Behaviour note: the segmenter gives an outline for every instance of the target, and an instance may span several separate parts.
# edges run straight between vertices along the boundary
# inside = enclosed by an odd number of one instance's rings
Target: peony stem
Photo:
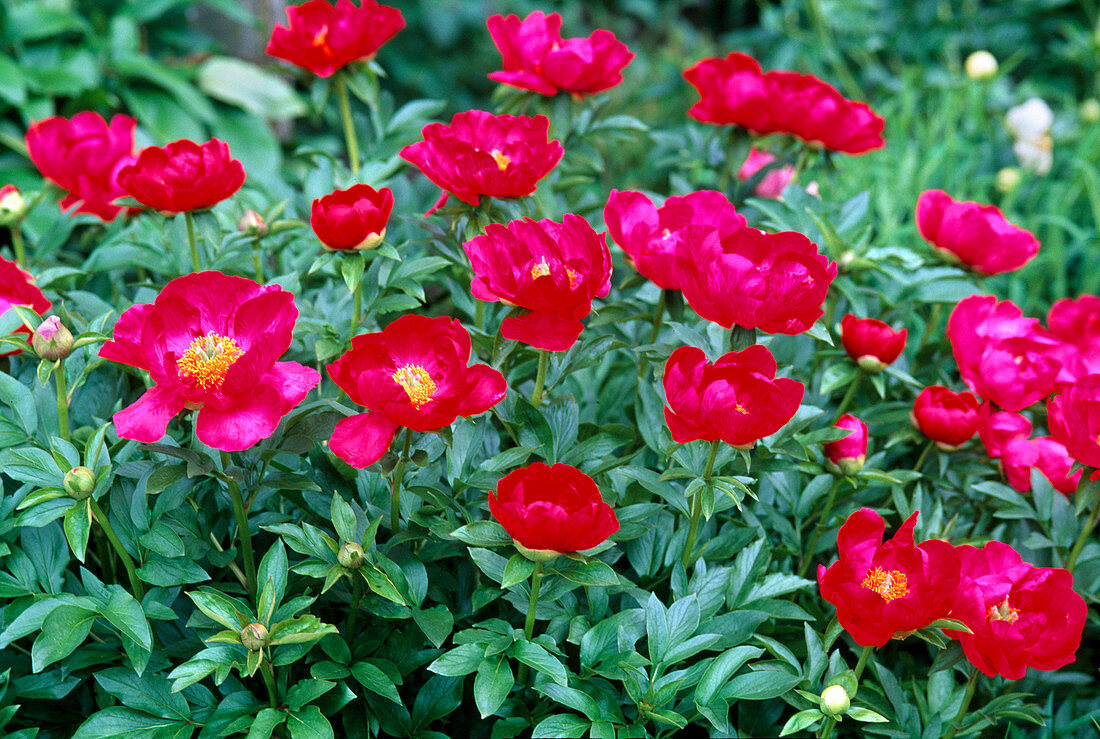
[[[532,405],[538,408],[541,403],[550,354],[548,350],[540,350],[538,368],[533,392],[531,398]]]
[[[11,235],[14,254],[17,264],[24,269],[27,265],[26,261],[25,246],[20,225],[17,223],[11,226]]]
[[[263,255],[261,237],[257,235],[254,241],[254,263],[255,281],[260,284],[264,284],[263,263]]]
[[[711,442],[709,455],[707,460],[703,478],[706,485],[692,497],[689,528],[681,561],[686,570],[693,561],[692,556],[697,535],[697,531],[702,509],[702,495],[710,493],[710,481],[720,442],[716,440]]]
[[[864,372],[860,369],[850,384],[848,389],[839,406],[833,419],[832,425],[835,425],[840,418],[846,411],[855,397],[863,378]]]
[[[959,711],[955,718],[951,723],[947,732],[944,736],[944,739],[953,739],[961,725],[962,721],[965,717],[975,691],[979,673],[975,667],[970,675]]]
[[[360,165],[359,149],[350,106],[345,73],[341,72],[334,76],[333,80],[340,108],[350,169],[353,176],[359,171]]]
[[[528,607],[526,615],[524,632],[526,640],[530,641],[533,637],[535,621],[535,616],[543,572],[543,562],[536,561],[531,576],[530,591]]]
[[[113,528],[110,524],[105,513],[94,498],[88,497],[90,508],[95,518],[99,521],[100,525],[116,553],[126,569],[133,596],[140,601],[144,598],[144,590],[141,582],[136,573],[134,563],[128,552],[123,548],[122,544]]]
[[[854,671],[855,678],[858,681],[870,657],[874,647],[864,646],[861,653]]]
[[[395,535],[400,529],[400,495],[401,485],[409,457],[409,452],[411,445],[411,429],[406,428],[404,433],[403,448],[397,464],[394,470],[391,485],[391,527]]]
[[[357,618],[358,611],[360,607],[362,596],[362,579],[357,571],[350,574],[353,584],[349,610],[346,623],[346,628],[347,639],[350,645],[354,639],[354,628]]]
[[[277,708],[279,704],[277,696],[277,692],[272,664],[265,655],[261,660],[261,670],[267,691],[271,708]]]
[[[730,331],[730,352],[740,352],[756,343],[756,329],[752,328],[744,328],[735,324]]]
[[[657,340],[662,325],[667,303],[669,290],[662,288],[657,305],[655,306],[652,318],[652,327],[646,343],[650,345],[654,344]],[[639,379],[644,378],[649,365],[649,360],[644,358],[639,363],[639,371],[638,375]]]
[[[349,343],[351,338],[355,336],[357,331],[361,324],[362,302],[362,297],[361,284],[357,284],[352,291],[352,300],[353,302],[349,336]]]
[[[197,272],[201,271],[201,263],[199,255],[194,227],[194,217],[192,211],[188,211],[184,213],[190,249],[191,267],[193,272]]]
[[[68,414],[68,404],[66,375],[64,359],[59,359],[54,371],[57,399],[57,408],[59,431],[61,438],[66,441],[70,441],[70,428]]]
[[[238,528],[238,538],[241,546],[247,585],[247,590],[250,598],[255,598],[257,577],[256,568],[247,514],[243,498],[239,487],[236,481],[226,473],[224,477],[228,486],[234,510],[234,514]],[[222,451],[221,456],[223,469],[228,469],[231,461],[229,453]]]
[[[1095,499],[1088,518],[1066,561],[1066,568],[1072,573],[1078,558],[1095,526],[1100,515],[1100,490],[1094,490]]]
[[[816,524],[809,544],[803,554],[803,558],[798,573],[799,577],[804,577],[809,566],[812,561],[815,550],[821,534],[828,525],[828,518],[834,504],[836,493],[842,478],[839,476],[835,476],[827,497],[822,513]]]

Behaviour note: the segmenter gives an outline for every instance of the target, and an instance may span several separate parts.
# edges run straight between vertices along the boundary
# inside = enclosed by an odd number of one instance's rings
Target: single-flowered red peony
[[[763,345],[753,345],[740,352],[729,352],[712,364],[707,363],[705,353],[696,347],[679,347],[672,353],[665,365],[664,384],[667,405],[663,411],[673,440],[682,444],[696,440],[716,441],[720,440],[737,448],[750,448],[759,440],[774,433],[791,420],[799,408],[805,387],[796,380],[776,377],[777,364],[770,352]]]
[[[808,330],[823,314],[822,306],[831,283],[837,273],[837,266],[819,252],[817,246],[800,232],[764,233],[754,228],[742,228],[723,238],[716,232],[703,233],[696,249],[677,252],[681,289],[687,302],[700,316],[726,327],[756,328],[768,333],[797,334]]]
[[[704,58],[682,74],[698,92],[701,98],[688,111],[689,116],[702,122],[720,125],[739,125],[759,135],[778,133],[794,136],[809,144],[851,154],[860,154],[883,147],[884,120],[866,104],[846,99],[835,88],[814,76],[785,71],[763,72],[758,62],[748,55],[735,52],[724,58]]]
[[[846,314],[841,323],[841,343],[846,352],[864,370],[870,372],[880,372],[895,361],[904,349],[907,337],[907,329],[895,330],[882,321],[871,318],[858,318],[852,314]]]
[[[118,175],[118,181],[128,194],[147,207],[170,214],[207,209],[232,196],[245,182],[245,173],[241,162],[232,158],[227,144],[215,138],[201,145],[186,138],[161,147],[151,146],[141,151],[135,162],[121,169]]]
[[[422,141],[406,146],[400,152],[401,157],[418,167],[425,176],[445,192],[429,213],[445,204],[449,193],[468,204],[478,206],[481,196],[500,198],[518,198],[534,193],[538,182],[558,164],[565,152],[559,141],[548,139],[549,120],[540,114],[534,117],[490,114],[484,111],[473,110],[455,114],[449,125],[438,123],[429,124],[422,129]]]
[[[622,71],[636,56],[608,30],[598,29],[588,37],[563,39],[561,33],[562,17],[557,13],[546,14],[541,11],[534,11],[522,20],[516,15],[494,15],[487,20],[487,27],[502,57],[504,70],[489,74],[489,78],[504,84],[546,95],[554,95],[561,91],[580,97],[599,93],[617,85],[622,81]]]
[[[310,224],[315,234],[326,248],[332,250],[367,250],[377,248],[385,238],[386,228],[394,203],[391,190],[384,187],[378,190],[364,184],[357,184],[345,190],[337,190],[312,202]]]
[[[936,538],[915,545],[913,533],[918,513],[911,514],[890,541],[884,542],[885,522],[871,509],[863,508],[850,515],[838,533],[839,560],[827,569],[819,565],[818,578],[822,597],[835,606],[840,624],[860,646],[883,646],[896,635],[901,638],[942,618],[947,618],[957,597],[960,563],[953,546]]]
[[[1031,421],[1021,414],[1013,412],[994,411],[992,404],[987,401],[981,405],[979,413],[978,434],[989,456],[993,458],[999,458],[1005,445],[1014,439],[1030,437],[1033,427]]]
[[[1040,247],[1039,242],[1029,231],[1009,223],[997,207],[969,201],[955,201],[943,190],[929,190],[920,195],[915,212],[920,235],[949,261],[959,263],[981,274],[993,275],[1018,269],[1035,257]]]
[[[991,540],[981,549],[966,545],[956,547],[962,568],[959,595],[951,616],[965,623],[972,633],[944,629],[945,634],[959,641],[967,658],[976,668],[989,677],[1000,676],[1012,680],[1022,679],[1029,667],[1040,670],[1054,670],[1075,661],[1087,615],[1087,604],[1073,589],[1073,577],[1066,569],[1030,566],[1011,546]]]
[[[605,503],[594,480],[576,468],[562,463],[550,465],[536,463],[516,470],[500,480],[495,491],[488,494],[490,513],[505,529],[521,552],[532,559],[546,561],[562,553],[582,551],[598,546],[619,529],[619,523],[613,509]]]
[[[0,316],[6,314],[13,305],[27,306],[40,315],[49,310],[52,306],[35,283],[33,276],[24,270],[15,262],[0,257]],[[26,339],[30,340],[31,330],[22,325],[13,333],[24,334]],[[0,351],[0,357],[17,355],[23,350],[17,349],[13,351]]]
[[[396,35],[406,25],[401,12],[396,8],[380,4],[374,0],[361,0],[361,5],[357,6],[349,0],[338,0],[334,7],[328,0],[310,0],[298,6],[291,6],[286,9],[288,26],[275,25],[265,52],[270,56],[282,59],[309,70],[320,77],[327,77],[354,61],[373,58],[380,47]]]
[[[1092,374],[1100,373],[1100,297],[1086,294],[1076,299],[1063,298],[1053,304],[1047,315],[1047,327],[1051,335],[1063,342],[1064,346],[1059,356],[1063,363],[1063,375],[1060,380],[1074,380]]]
[[[971,392],[956,393],[943,386],[938,386],[924,388],[915,400],[910,419],[924,435],[936,443],[938,447],[947,451],[955,450],[972,438],[977,431],[979,422],[979,401]]]
[[[746,220],[721,192],[709,190],[669,197],[659,209],[641,192],[612,190],[603,212],[605,222],[612,238],[626,253],[628,261],[644,276],[663,289],[679,289],[677,257],[681,250],[691,255],[699,244],[699,228],[715,229],[722,238],[748,225]]]
[[[1047,403],[1048,423],[1053,438],[1065,446],[1071,457],[1087,467],[1100,468],[1100,393],[1100,373],[1085,377],[1070,385]],[[1092,473],[1092,479],[1100,479],[1100,469]]]
[[[1019,411],[1049,396],[1055,388],[1062,366],[1060,358],[1063,345],[1040,326],[1037,319],[1024,317],[1020,309],[1010,301],[999,301],[993,296],[974,295],[964,299],[957,304],[948,321],[946,333],[963,379],[974,393],[1006,410]]]
[[[419,432],[434,431],[450,426],[458,417],[478,415],[488,410],[505,397],[507,386],[502,374],[486,365],[480,364],[469,366],[471,343],[469,334],[456,319],[405,314],[381,331],[358,335],[352,338],[352,348],[327,367],[328,374],[353,402],[369,410],[338,421],[330,441],[330,450],[353,467],[363,468],[377,461],[385,454],[398,430],[403,427]]]
[[[609,294],[612,269],[611,259],[604,235],[596,233],[585,219],[573,214],[566,214],[561,224],[547,219],[537,221],[530,219],[515,220],[506,225],[489,224],[484,234],[462,244],[475,273],[470,288],[475,299],[493,302],[497,301],[527,309],[527,314],[506,317],[500,328],[502,337],[550,351],[566,351],[575,343],[583,329],[580,320],[589,314],[593,299]]]
[[[1069,455],[1064,445],[1049,437],[1038,437],[1033,439],[1015,438],[1004,444],[1000,460],[1002,469],[1011,487],[1020,492],[1031,492],[1031,471],[1034,467],[1039,470],[1055,489],[1066,495],[1076,492],[1083,469],[1072,472],[1074,461]]]
[[[148,371],[154,385],[131,405],[113,415],[119,436],[151,444],[163,438],[170,419],[185,408],[197,411],[195,433],[204,444],[225,451],[244,450],[273,434],[284,415],[294,408],[320,380],[319,372],[295,362],[276,361],[289,349],[298,312],[292,294],[274,285],[264,287],[251,280],[206,270],[169,281],[152,304],[137,304],[123,312],[115,326],[113,338],[101,347],[99,357]]]
[[[32,124],[26,133],[26,143],[29,156],[44,177],[68,192],[59,205],[65,210],[79,203],[75,212],[92,214],[105,221],[111,221],[122,211],[122,207],[111,204],[115,199],[127,195],[117,179],[120,170],[133,160],[135,119],[125,115],[114,115],[109,124],[97,112],[84,111],[69,119],[54,116]]]
[[[759,180],[753,190],[753,195],[760,198],[775,199],[780,197],[787,186],[792,180],[795,174],[794,165],[784,164],[769,171]],[[776,160],[776,156],[768,151],[752,146],[748,156],[737,173],[737,178],[742,181],[746,181],[752,178],[757,172],[771,164]]]
[[[846,475],[853,475],[859,472],[865,464],[868,448],[868,427],[860,418],[846,412],[835,423],[836,428],[850,431],[848,435],[841,439],[823,444],[823,451],[829,467],[834,472],[838,471]]]

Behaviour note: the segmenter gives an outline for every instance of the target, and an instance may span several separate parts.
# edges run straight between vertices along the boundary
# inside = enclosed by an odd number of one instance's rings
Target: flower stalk
[[[1066,568],[1072,573],[1075,567],[1076,562],[1096,525],[1098,518],[1100,518],[1100,490],[1095,490],[1093,504],[1088,517],[1080,534],[1069,554],[1066,561]]]
[[[536,407],[541,406],[550,353],[548,350],[540,350],[539,355],[539,360],[534,389],[532,393],[531,400],[532,405]]]
[[[702,510],[702,496],[711,492],[710,482],[720,442],[713,440],[710,444],[710,450],[703,477],[705,483],[704,488],[697,492],[692,498],[688,535],[685,543],[681,562],[686,570],[693,561],[693,555],[699,522]]]
[[[198,272],[202,270],[201,262],[198,250],[194,224],[194,217],[191,211],[184,212],[184,214],[188,237],[192,272]]]
[[[349,101],[346,76],[346,72],[341,72],[332,77],[340,109],[350,170],[353,174],[358,172],[360,168],[360,159],[359,148]]]
[[[246,507],[238,483],[225,472],[224,477],[228,487],[233,506],[235,519],[238,529],[238,537],[241,547],[248,592],[250,598],[255,598],[257,590],[257,573]],[[222,451],[221,456],[223,468],[227,469],[230,465],[230,458],[229,453]]]
[[[88,497],[89,504],[94,517],[98,520],[113,549],[125,567],[133,596],[140,601],[144,598],[144,588],[137,574],[133,560],[123,546],[112,526],[109,522],[106,514],[93,497]]]
[[[406,428],[404,433],[403,446],[399,459],[393,473],[391,485],[391,528],[396,535],[400,529],[400,498],[401,486],[404,474],[409,458],[409,453],[411,445],[411,429]]]
[[[14,255],[17,263],[21,268],[26,268],[27,264],[24,239],[21,232],[21,228],[19,224],[15,222],[10,229]]]
[[[978,669],[973,669],[968,680],[962,702],[958,713],[944,736],[944,739],[954,739],[961,725],[962,721],[965,717],[975,692],[979,673]]]
[[[56,388],[58,421],[60,437],[67,442],[71,439],[68,411],[67,380],[64,359],[58,359],[54,373],[54,377]]]
[[[526,640],[530,641],[533,637],[535,621],[535,615],[537,607],[539,592],[543,575],[543,562],[536,560],[531,576],[529,601],[525,621],[524,634]]]

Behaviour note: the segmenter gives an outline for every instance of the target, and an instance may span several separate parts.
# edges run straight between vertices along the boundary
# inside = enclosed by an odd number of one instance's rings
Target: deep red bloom
[[[576,468],[562,463],[550,465],[536,463],[516,470],[500,480],[495,491],[488,494],[490,513],[505,529],[519,547],[534,552],[554,552],[558,553],[582,551],[598,546],[619,529],[619,523],[613,509],[605,503],[594,480]]]
[[[622,71],[636,56],[610,31],[600,28],[586,38],[563,39],[560,34],[562,19],[559,13],[545,14],[541,11],[534,11],[521,21],[517,15],[494,15],[487,20],[488,29],[503,58],[504,70],[489,74],[489,78],[501,83],[546,95],[553,95],[561,91],[577,96],[592,95],[618,85],[622,80]]]
[[[366,184],[357,184],[345,190],[337,190],[312,202],[310,223],[313,231],[326,248],[333,250],[364,250],[376,248],[384,239],[387,224],[393,208],[394,201],[391,189],[383,187],[379,191]]]
[[[1007,410],[1019,411],[1049,396],[1055,387],[1062,363],[1058,357],[1063,345],[1039,326],[1038,319],[1023,317],[1021,310],[1009,300],[998,302],[994,296],[973,295],[957,303],[948,321],[946,332],[963,379],[974,392]]]
[[[1100,373],[1100,297],[1086,294],[1075,300],[1067,298],[1059,300],[1053,304],[1047,315],[1047,328],[1053,336],[1065,343],[1060,357],[1064,362],[1062,380],[1078,379],[1089,374]]]
[[[763,345],[753,345],[740,352],[730,352],[708,365],[704,351],[695,347],[678,347],[665,364],[664,385],[667,404],[664,414],[673,439],[681,444],[696,440],[722,441],[736,447],[749,448],[758,440],[776,432],[792,418],[799,408],[804,392],[803,384],[788,378],[775,378],[777,364],[770,352]]]
[[[863,467],[866,460],[868,445],[868,427],[860,418],[846,412],[837,420],[835,427],[851,431],[845,438],[823,444],[823,450],[826,460],[836,469],[846,475],[854,475]]]
[[[837,274],[836,264],[828,260],[806,236],[796,232],[764,233],[754,228],[742,228],[721,239],[717,232],[705,233],[698,247],[691,252],[683,250],[677,252],[681,286],[686,301],[702,317],[726,327],[758,328],[767,333],[796,334],[807,331],[823,313],[821,309],[830,284]]]
[[[991,541],[981,549],[966,545],[956,547],[961,564],[961,578],[958,598],[951,616],[967,625],[972,634],[944,629],[947,635],[959,641],[967,658],[976,668],[989,677],[999,675],[1012,680],[1023,678],[1029,666],[1039,670],[1055,670],[1075,660],[1087,615],[1086,603],[1073,589],[1072,575],[1066,569],[1034,567],[1024,562],[1016,551],[1001,542]]]
[[[1014,439],[1021,438],[1025,439],[1030,436],[1033,427],[1031,421],[1019,413],[994,411],[991,403],[987,401],[981,405],[979,413],[978,434],[990,457],[999,459],[1006,444]]]
[[[475,272],[470,288],[475,299],[493,302],[499,301],[529,310],[523,316],[510,316],[503,321],[500,329],[503,337],[549,351],[565,351],[572,347],[583,329],[580,320],[590,313],[593,298],[609,294],[612,265],[604,235],[596,233],[585,218],[567,213],[560,224],[548,219],[537,221],[530,219],[515,220],[506,225],[489,224],[484,234],[462,244]]]
[[[977,430],[979,422],[979,401],[971,392],[956,393],[945,387],[936,385],[923,389],[915,401],[911,417],[913,422],[925,436],[934,441],[943,449],[954,450],[972,438]]]
[[[88,213],[111,222],[123,209],[110,203],[127,194],[116,179],[120,170],[133,160],[135,119],[125,115],[115,115],[109,124],[96,112],[84,111],[69,119],[54,116],[32,124],[25,135],[28,154],[43,176],[68,192],[60,204],[63,211],[78,203],[76,213]]]
[[[907,337],[907,329],[894,330],[887,324],[879,320],[871,318],[860,319],[852,314],[845,314],[841,324],[841,342],[848,355],[858,363],[860,367],[869,372],[880,372],[895,361],[904,349]]]
[[[794,177],[795,169],[793,165],[788,164],[773,169],[764,175],[756,185],[752,194],[759,198],[775,199],[780,197],[784,190]],[[759,171],[776,160],[776,156],[767,151],[752,146],[748,156],[737,173],[737,178],[742,181],[748,180]]]
[[[286,9],[288,26],[275,25],[266,50],[267,55],[286,60],[298,66],[308,69],[320,77],[328,77],[341,68],[357,60],[372,58],[380,47],[396,35],[406,24],[399,9],[379,4],[374,0],[362,0],[359,8],[349,0],[338,0],[335,6],[324,0],[310,0],[299,6],[291,6]]]
[[[0,257],[0,316],[6,314],[13,305],[26,305],[40,315],[48,311],[52,306],[35,283],[34,277],[24,270],[15,262]],[[24,334],[26,339],[30,340],[31,332],[26,326],[21,326],[13,333]],[[20,354],[23,350],[0,352],[0,357]]]
[[[696,88],[701,98],[687,113],[703,123],[740,125],[757,134],[784,133],[812,144],[817,143],[827,149],[853,154],[860,154],[884,146],[882,135],[885,121],[866,104],[846,99],[835,88],[814,76],[784,71],[763,72],[758,62],[748,55],[735,52],[724,58],[704,58],[682,74]]]
[[[1085,377],[1070,385],[1047,403],[1048,423],[1053,438],[1065,446],[1071,457],[1087,467],[1100,468],[1100,373]],[[1094,472],[1091,478],[1096,479],[1100,472]]]
[[[231,157],[227,143],[214,138],[201,145],[186,138],[161,147],[151,146],[141,151],[135,162],[121,169],[118,174],[118,181],[127,193],[146,206],[164,213],[177,213],[207,209],[232,196],[245,182],[245,174],[242,164]]]
[[[698,244],[698,234],[692,226],[716,229],[722,238],[748,225],[722,192],[706,190],[668,198],[660,209],[641,192],[612,190],[603,213],[609,233],[626,254],[629,262],[643,275],[663,289],[680,289],[677,255],[680,250],[692,255]]]
[[[911,514],[891,540],[882,543],[886,523],[871,509],[863,508],[850,515],[838,534],[839,560],[828,568],[819,565],[818,576],[822,597],[836,607],[838,621],[860,646],[883,646],[896,634],[905,635],[948,616],[955,601],[959,582],[959,558],[953,546],[936,538],[915,545],[913,534],[918,512]]]
[[[1074,461],[1067,452],[1065,446],[1050,437],[1038,437],[1033,439],[1017,438],[1010,440],[1002,447],[1001,466],[1010,485],[1019,492],[1029,492],[1031,488],[1031,468],[1038,468],[1054,488],[1066,495],[1070,495],[1076,491],[1083,470],[1079,469],[1071,474]]]
[[[384,455],[397,431],[403,426],[419,433],[449,427],[458,417],[482,414],[504,398],[507,388],[503,375],[485,364],[470,365],[471,342],[469,334],[456,319],[405,314],[381,331],[358,335],[352,338],[352,348],[327,367],[330,377],[357,404],[370,411],[349,417],[338,422],[330,440],[330,450],[353,467],[362,468],[374,463]]]
[[[146,370],[155,384],[138,401],[113,415],[119,436],[151,444],[162,438],[172,417],[185,408],[197,410],[196,433],[202,443],[224,451],[240,451],[273,434],[283,416],[293,409],[320,380],[318,372],[295,362],[275,361],[289,349],[298,312],[292,294],[275,285],[260,286],[255,281],[207,270],[171,280],[151,304],[133,305],[120,316],[114,328],[113,340],[101,346],[99,357]]]
[[[484,111],[473,110],[454,114],[450,124],[434,123],[422,128],[422,141],[403,147],[399,156],[416,166],[434,183],[445,191],[442,199],[431,210],[442,206],[448,193],[471,205],[478,206],[480,196],[503,198],[516,198],[528,195],[535,191],[538,181],[547,175],[561,159],[565,150],[557,140],[548,140],[549,120],[540,114],[534,117],[490,114]]]
[[[955,201],[943,190],[930,190],[922,193],[917,201],[916,220],[921,236],[949,260],[960,263],[981,274],[991,275],[1019,269],[1037,255],[1040,244],[1029,231],[1009,223],[997,207],[969,201]]]

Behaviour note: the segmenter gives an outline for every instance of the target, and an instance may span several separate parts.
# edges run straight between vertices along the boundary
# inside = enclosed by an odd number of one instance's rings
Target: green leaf
[[[765,651],[761,647],[739,646],[730,649],[714,658],[700,679],[696,687],[694,699],[697,705],[708,705],[716,698],[721,687],[725,685],[733,674],[747,662],[760,656]]]
[[[302,711],[288,715],[286,722],[292,739],[334,739],[334,733],[331,725],[316,705],[309,705]]]
[[[305,103],[282,77],[265,71],[255,65],[240,59],[215,56],[207,59],[198,69],[197,86],[211,97],[240,108],[253,115],[270,120],[287,120],[303,115],[307,110]]]
[[[185,721],[191,719],[191,710],[186,700],[180,694],[171,692],[169,682],[163,677],[156,674],[146,674],[139,677],[132,670],[123,668],[112,668],[95,673],[95,678],[101,687],[116,698],[127,707],[170,720]]]
[[[317,640],[330,633],[337,633],[336,627],[328,624],[323,624],[316,615],[308,614],[296,618],[283,621],[271,627],[269,635],[269,644],[273,646],[284,644],[297,644],[306,643]]]
[[[534,562],[520,554],[515,554],[508,561],[504,569],[501,587],[505,589],[528,579],[534,571]]]
[[[182,558],[170,559],[163,558],[158,555],[151,555],[144,565],[136,570],[138,575],[145,582],[160,587],[173,587],[185,584],[191,584],[211,579],[209,575],[198,565],[191,560]]]
[[[285,712],[271,708],[264,708],[257,714],[252,723],[246,739],[269,739],[275,728],[282,724],[286,721],[287,715]]]
[[[338,493],[334,493],[330,508],[330,518],[338,535],[343,542],[354,542],[358,543],[356,514],[353,509]]]
[[[576,562],[570,567],[559,569],[558,573],[565,579],[584,586],[599,587],[618,585],[620,581],[614,569],[599,559],[590,559],[584,562]]]
[[[930,624],[927,628],[935,629],[936,628],[957,630],[966,633],[973,633],[967,625],[959,620],[947,618],[941,618]]]
[[[845,715],[857,721],[866,722],[888,722],[887,718],[876,712],[867,708],[853,707],[848,710]]]
[[[288,573],[288,562],[285,548],[280,538],[267,552],[260,563],[257,573],[257,581],[261,588],[266,588],[267,583],[271,583],[272,595],[272,609],[277,608],[281,602],[286,589]],[[261,611],[260,618],[270,617]]]
[[[296,682],[288,689],[285,700],[287,705],[292,713],[300,711],[302,707],[314,701],[337,685],[329,680],[307,679]]]
[[[187,593],[188,597],[193,601],[198,609],[206,616],[229,629],[238,630],[253,619],[249,609],[242,603],[209,588],[204,588],[199,590]]]
[[[506,660],[500,656],[488,658],[482,661],[476,674],[473,687],[475,702],[482,719],[494,714],[507,697],[514,684],[514,677]]]
[[[99,711],[82,724],[74,735],[72,739],[186,739],[192,735],[195,727],[193,724],[154,716],[122,706],[114,706]]]
[[[398,704],[403,703],[393,680],[383,671],[369,662],[361,661],[351,666],[352,676],[366,689]]]
[[[453,630],[454,619],[448,608],[441,604],[428,609],[414,609],[412,613],[414,621],[429,640],[436,647],[440,647]]]
[[[471,643],[460,645],[450,650],[439,657],[428,666],[428,670],[442,676],[460,677],[475,672],[479,667],[485,656],[486,648],[483,643]]]
[[[91,501],[87,499],[73,504],[65,514],[63,524],[65,535],[71,549],[78,560],[84,562],[85,552],[91,528]]]
[[[592,725],[590,721],[571,714],[563,714],[548,717],[540,722],[533,730],[532,739],[551,739],[584,737],[588,735]]]
[[[546,675],[559,685],[564,686],[568,685],[568,674],[561,662],[543,647],[535,642],[523,640],[515,642],[509,651],[517,660]]]
[[[777,670],[767,669],[740,675],[732,678],[720,692],[720,697],[729,700],[765,700],[778,697],[790,691],[803,680],[800,676]]]
[[[476,521],[458,528],[449,534],[454,538],[473,547],[486,547],[512,545],[512,539],[498,522],[490,520],[486,521]]]
[[[90,632],[96,613],[89,609],[73,605],[60,605],[47,615],[42,624],[42,630],[32,645],[31,655],[32,671],[37,673],[50,664],[64,658],[70,654],[83,642]]]
[[[99,611],[101,615],[124,635],[146,650],[152,650],[152,636],[150,627],[141,605],[134,597],[124,590],[118,588],[113,590],[106,606]]]
[[[807,709],[794,714],[784,725],[779,736],[786,736],[790,734],[808,729],[818,721],[824,718],[824,714],[818,709]]]

